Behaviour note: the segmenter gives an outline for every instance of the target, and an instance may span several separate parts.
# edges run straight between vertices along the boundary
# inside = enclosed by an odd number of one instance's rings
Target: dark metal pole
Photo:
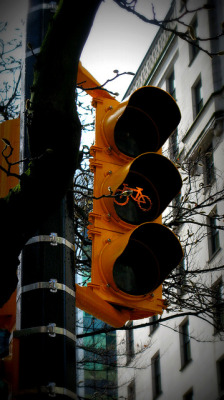
[[[38,231],[27,243],[22,253],[20,286],[18,290],[19,308],[18,313],[19,325],[13,336],[19,338],[20,347],[19,368],[19,379],[18,398],[41,399],[51,397],[70,399],[76,399],[76,379],[75,372],[76,368],[75,349],[75,308],[74,251],[73,196],[71,191],[61,202],[60,206],[42,224]],[[26,43],[29,43],[23,68],[24,96],[25,100],[30,98],[30,90],[33,80],[33,67],[36,60],[34,55],[39,52],[41,44],[56,6],[56,2],[36,0],[30,0],[30,5],[27,22]],[[21,124],[24,128],[24,134],[22,146],[23,150],[23,158],[29,155],[25,120]]]

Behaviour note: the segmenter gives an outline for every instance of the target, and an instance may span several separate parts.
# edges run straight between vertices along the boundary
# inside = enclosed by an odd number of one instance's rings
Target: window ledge
[[[149,336],[149,337],[155,333],[159,327],[160,326],[156,326],[152,331],[151,330],[148,336]]]
[[[208,182],[208,184],[204,182],[204,195],[208,193],[208,192],[212,190],[213,186],[216,181],[216,180],[214,177],[209,184]]]
[[[135,355],[131,356],[130,357],[126,362],[126,366],[129,366],[127,365],[131,364],[132,360],[133,362],[134,356]]]
[[[196,58],[197,58],[198,53],[199,55],[199,50],[194,56],[192,56],[190,61],[188,65],[188,68],[191,67],[191,66]]]
[[[182,372],[188,365],[192,363],[193,360],[191,359],[193,358],[189,359],[183,366],[182,365],[179,371]]]
[[[212,262],[213,260],[220,251],[221,251],[221,247],[219,247],[209,258],[208,263]]]
[[[219,340],[222,339],[220,340],[224,340],[224,330],[220,329],[219,329],[215,330],[215,332],[213,333],[213,337],[219,336]]]
[[[153,396],[153,400],[155,400],[159,398],[163,393],[161,389],[161,392]]]

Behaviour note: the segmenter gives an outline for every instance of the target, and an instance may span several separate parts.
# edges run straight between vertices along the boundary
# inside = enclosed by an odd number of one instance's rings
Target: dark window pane
[[[181,365],[182,369],[185,365],[189,364],[188,363],[191,359],[191,348],[190,344],[189,327],[189,322],[187,319],[187,321],[183,323],[180,327],[180,336],[181,354]]]
[[[199,81],[196,85],[194,91],[195,89],[195,104],[196,116],[199,113],[203,106],[202,89],[202,84],[200,79]]]
[[[212,292],[213,298],[213,316],[215,328],[215,333],[222,331],[224,331],[224,301],[223,288],[223,284],[222,280],[218,280],[220,281],[214,285],[213,288],[213,294]]]
[[[162,392],[161,381],[161,377],[160,360],[160,356],[158,353],[152,360],[152,370],[153,388],[153,394],[154,398],[158,396]]]
[[[193,390],[191,390],[183,396],[183,400],[193,400],[194,399],[193,394]]]
[[[173,98],[176,99],[175,81],[175,75],[173,70],[172,72],[168,79],[168,91]]]
[[[211,258],[219,249],[220,248],[219,231],[217,228],[216,210],[217,209],[213,210],[212,214],[208,219],[208,226],[209,224],[208,231],[208,237],[209,243],[208,241],[209,251],[209,257]]]
[[[128,400],[135,400],[135,383],[133,380],[128,386]]]
[[[217,366],[218,378],[219,393],[224,395],[224,358],[221,359],[221,360],[217,362]]]
[[[176,160],[178,156],[179,152],[178,135],[178,130],[176,129],[172,134],[169,141],[170,149],[170,156],[172,160]]]
[[[126,346],[127,362],[128,363],[130,362],[134,354],[134,338],[133,329],[131,329],[126,331]]]
[[[199,41],[196,39],[197,40],[192,40],[190,43],[190,62],[192,62],[197,55],[199,51],[199,48],[197,46],[199,45]],[[192,23],[191,22],[192,29],[194,33],[195,37],[197,37],[198,33],[198,22],[196,17]]]
[[[215,176],[214,166],[213,149],[211,144],[207,150],[205,154],[205,184],[207,185],[211,184],[214,180]]]
[[[155,321],[158,321],[158,315],[155,315],[150,318],[150,322],[154,323],[151,325],[150,326],[150,334],[151,334],[159,327],[159,323]]]

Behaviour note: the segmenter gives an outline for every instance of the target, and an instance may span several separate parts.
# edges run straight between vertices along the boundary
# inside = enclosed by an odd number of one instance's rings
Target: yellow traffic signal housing
[[[162,295],[162,282],[181,261],[183,254],[179,241],[172,231],[161,224],[161,214],[175,196],[179,193],[182,183],[180,174],[172,162],[160,154],[161,147],[176,128],[180,120],[180,111],[174,99],[166,92],[159,88],[148,86],[136,90],[126,102],[120,104],[114,99],[103,98],[95,99],[96,113],[96,129],[95,144],[91,149],[90,167],[94,174],[94,190],[93,211],[89,216],[88,234],[92,241],[92,258],[91,281],[86,288],[77,287],[76,306],[116,327],[122,326],[127,321],[151,316],[155,314],[161,314],[166,307]]]
[[[4,391],[4,385],[7,392],[6,387],[13,390],[18,387],[19,367],[18,369],[19,359],[19,343],[18,339],[12,338],[12,333],[16,325],[16,299],[17,293],[15,289],[8,301],[0,308],[0,387],[0,399]],[[17,163],[19,159],[20,145],[20,119],[6,121],[0,124],[0,140],[0,151],[4,157],[10,156],[9,161],[12,163],[12,167],[11,172],[18,175],[19,173],[19,163]],[[17,178],[13,176],[7,176],[6,171],[0,171],[0,198],[6,196],[11,188],[15,186],[18,182]],[[7,165],[6,160],[2,156],[2,166],[7,170]],[[11,149],[6,145],[7,141],[11,144]],[[12,148],[13,148],[13,152],[10,154]],[[7,265],[2,267],[7,268]]]
[[[10,152],[10,148],[7,149],[4,139],[10,142],[11,147],[12,146],[13,150],[9,159],[12,164],[10,171],[12,173],[19,174],[19,163],[15,163],[19,161],[20,147],[20,118],[16,118],[18,119],[10,120],[6,121],[0,124],[0,151],[2,154],[1,163],[3,168],[8,169],[8,166],[6,162],[5,157],[9,156]],[[5,197],[8,193],[10,189],[18,184],[18,179],[13,176],[7,175],[5,171],[0,170],[0,197]]]

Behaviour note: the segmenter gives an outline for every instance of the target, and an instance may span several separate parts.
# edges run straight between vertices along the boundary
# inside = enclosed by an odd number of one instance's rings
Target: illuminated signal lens
[[[124,167],[119,169],[118,172],[107,176],[102,187],[102,194],[107,194],[109,186],[115,195],[115,199],[104,198],[103,201],[111,215],[115,214],[123,221],[130,224],[137,225],[146,222],[154,221],[165,209],[173,198],[178,194],[182,185],[181,176],[173,163],[165,157],[156,153],[146,153],[141,155]]]
[[[131,224],[138,225],[147,221],[153,220],[155,215],[159,213],[159,201],[158,194],[155,188],[151,182],[143,175],[135,171],[130,171],[125,182],[121,185],[120,185],[115,194],[117,195],[114,200],[114,207],[118,216],[124,221]]]

